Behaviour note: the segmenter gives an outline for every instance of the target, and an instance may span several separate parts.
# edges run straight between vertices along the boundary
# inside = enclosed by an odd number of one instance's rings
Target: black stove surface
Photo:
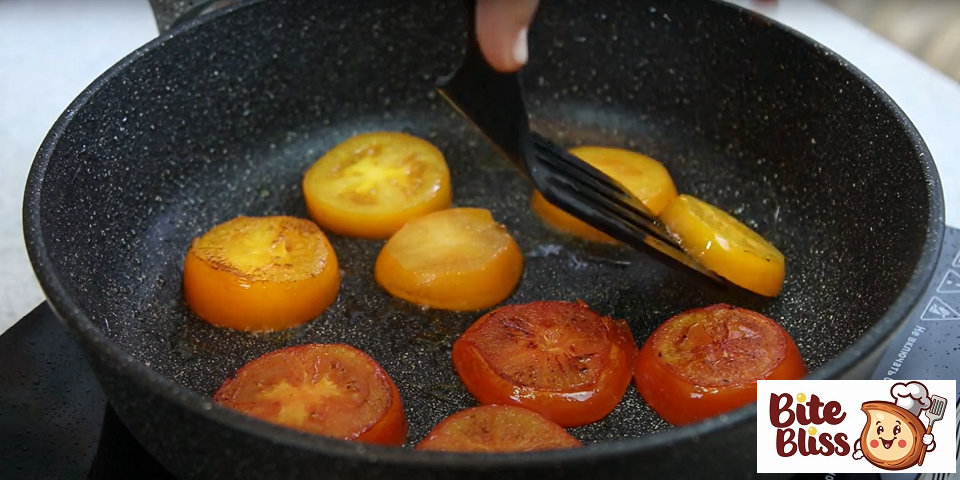
[[[162,480],[175,478],[156,462],[137,442],[109,406],[92,373],[88,368],[79,348],[45,302],[0,336],[0,479],[85,479],[95,480],[143,478]]]
[[[111,409],[79,349],[45,302],[0,336],[0,479],[77,479],[102,480],[144,478],[161,480],[174,478],[144,450]],[[934,280],[905,327],[915,320],[935,329],[960,329],[960,293],[944,288],[957,286],[947,281],[960,271],[960,229],[947,228],[942,255]],[[801,474],[795,480],[831,479],[842,480],[878,480],[881,476],[874,474]],[[950,362],[940,364],[949,371],[909,372],[931,378],[957,378],[956,364]],[[910,334],[907,330],[895,336],[881,364],[895,352],[899,336]],[[940,355],[929,348],[925,355]]]

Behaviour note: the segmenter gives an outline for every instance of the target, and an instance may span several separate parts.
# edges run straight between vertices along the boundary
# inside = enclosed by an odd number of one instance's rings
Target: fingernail
[[[519,32],[513,46],[512,52],[514,61],[521,65],[525,65],[529,57],[527,35],[528,32],[527,28],[523,28]]]

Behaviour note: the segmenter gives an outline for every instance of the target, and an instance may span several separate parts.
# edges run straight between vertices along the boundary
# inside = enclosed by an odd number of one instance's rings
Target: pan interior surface
[[[41,187],[39,233],[51,259],[50,269],[82,312],[111,341],[162,376],[207,397],[239,366],[271,350],[312,342],[345,342],[364,350],[384,366],[399,387],[411,428],[407,443],[414,444],[445,416],[476,404],[454,373],[450,358],[451,343],[481,314],[425,310],[388,296],[373,280],[373,263],[383,242],[330,236],[344,274],[337,302],[316,320],[294,329],[268,334],[248,334],[211,327],[191,313],[182,298],[180,269],[191,240],[219,223],[241,215],[307,215],[300,186],[303,172],[327,150],[355,133],[383,130],[405,131],[431,141],[444,153],[451,170],[455,205],[486,207],[515,237],[525,256],[525,271],[517,292],[505,303],[582,299],[598,312],[627,320],[639,345],[659,323],[684,310],[724,301],[754,309],[778,321],[794,336],[811,372],[835,359],[890,310],[914,274],[927,243],[934,200],[927,186],[932,174],[922,157],[923,147],[890,105],[835,57],[757,18],[711,2],[623,1],[545,2],[530,36],[532,61],[524,73],[533,128],[567,146],[590,144],[628,148],[654,157],[666,165],[679,189],[728,210],[774,243],[787,257],[787,281],[779,298],[762,300],[713,287],[631,250],[586,244],[549,230],[529,208],[530,185],[433,91],[434,79],[456,68],[464,44],[459,2],[322,2],[283,0],[255,3],[168,37],[118,70],[72,114],[49,157]],[[671,428],[647,407],[631,385],[619,407],[604,421],[571,430],[585,444],[631,437]]]

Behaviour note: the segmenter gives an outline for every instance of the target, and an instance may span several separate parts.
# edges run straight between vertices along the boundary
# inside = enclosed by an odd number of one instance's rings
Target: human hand
[[[480,49],[487,61],[494,69],[504,72],[513,72],[519,70],[528,61],[527,32],[538,6],[539,0],[478,0],[476,14],[476,32]]]

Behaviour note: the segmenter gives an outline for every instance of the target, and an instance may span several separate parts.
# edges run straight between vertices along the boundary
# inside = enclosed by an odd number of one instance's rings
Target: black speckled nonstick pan
[[[429,139],[444,153],[451,169],[455,205],[488,207],[516,238],[527,260],[519,289],[504,303],[582,299],[598,312],[626,319],[639,343],[663,320],[683,310],[723,301],[753,308],[778,321],[794,336],[814,378],[866,378],[887,340],[926,287],[942,240],[943,204],[936,169],[920,136],[894,103],[860,72],[822,46],[763,18],[717,1],[627,0],[544,0],[531,34],[531,62],[523,72],[534,129],[566,146],[592,144],[636,149],[665,163],[679,188],[734,213],[780,248],[788,260],[783,294],[766,302],[708,285],[636,251],[590,245],[550,231],[527,207],[532,186],[435,92],[435,80],[458,66],[466,40],[462,2],[266,0],[245,2],[176,27],[120,62],[85,90],[53,127],[37,156],[26,190],[24,224],[29,253],[49,301],[82,347],[114,409],[138,440],[169,470],[184,478],[395,478],[418,479],[711,477],[738,478],[755,473],[755,406],[687,427],[671,428],[648,408],[631,385],[620,407],[599,423],[570,430],[586,448],[529,454],[467,455],[416,452],[412,448],[442,417],[475,404],[450,364],[451,343],[481,312],[459,314],[423,310],[389,296],[372,280],[373,262],[383,242],[330,236],[344,273],[340,297],[330,309],[304,326],[272,334],[247,334],[215,328],[193,316],[181,296],[181,267],[192,238],[237,215],[307,215],[300,185],[303,172],[327,149],[357,132],[396,129]],[[407,447],[381,448],[312,436],[254,420],[210,403],[212,391],[240,365],[268,351],[309,342],[347,342],[364,350],[383,365],[397,383],[411,424]]]

